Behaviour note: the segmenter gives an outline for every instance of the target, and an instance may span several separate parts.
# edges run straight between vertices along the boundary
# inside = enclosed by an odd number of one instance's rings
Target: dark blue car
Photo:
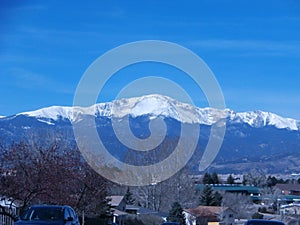
[[[165,222],[160,225],[180,225],[180,223],[178,222]]]
[[[286,225],[283,222],[279,221],[270,220],[256,219],[251,219],[253,220],[249,220],[243,225]]]
[[[74,210],[69,206],[46,205],[45,205],[36,205],[31,207],[21,216],[19,220],[15,222],[15,225],[80,225],[78,217]]]

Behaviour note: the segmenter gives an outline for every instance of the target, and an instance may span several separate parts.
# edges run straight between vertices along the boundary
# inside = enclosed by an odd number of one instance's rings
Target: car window
[[[248,225],[283,225],[285,224],[277,221],[266,221],[262,220],[260,221],[249,221],[245,224]]]
[[[70,212],[68,208],[65,208],[65,217],[63,218],[68,219],[70,216],[71,218],[71,216]]]
[[[77,219],[77,215],[76,214],[72,208],[69,208],[70,212],[72,218]]]
[[[35,207],[37,208],[32,208],[27,211],[23,216],[22,219],[25,220],[62,220],[63,218],[63,213],[61,208],[39,207]]]

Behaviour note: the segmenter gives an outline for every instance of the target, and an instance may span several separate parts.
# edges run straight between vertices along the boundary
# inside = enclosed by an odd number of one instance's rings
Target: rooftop
[[[287,191],[291,191],[300,192],[300,184],[276,184],[276,187],[280,189],[280,190]]]
[[[227,184],[211,184],[212,189],[216,191],[220,191],[237,192],[246,192],[249,194],[258,194],[260,193],[260,189],[258,187],[254,186],[247,185],[231,184],[233,185]],[[201,190],[207,185],[205,184],[197,184],[196,187],[197,189]]]
[[[110,206],[116,207],[114,206],[119,206],[122,201],[124,197],[125,196],[108,196],[107,199],[111,200],[108,202],[112,205]]]

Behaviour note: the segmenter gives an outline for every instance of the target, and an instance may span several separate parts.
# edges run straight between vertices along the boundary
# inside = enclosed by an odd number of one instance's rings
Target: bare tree
[[[172,203],[171,199],[180,203],[184,208],[192,207],[197,205],[197,195],[195,187],[192,178],[188,176],[187,170],[182,170],[167,180],[160,183],[155,184],[147,186],[131,188],[132,193],[136,196],[136,203],[142,206],[153,210],[160,211],[167,211],[171,209],[171,205]]]
[[[36,145],[29,145],[22,142],[5,148],[0,151],[1,155],[0,165],[1,171],[0,184],[1,194],[5,197],[9,198],[13,202],[19,202],[22,213],[29,205],[38,203],[61,204],[68,204],[79,210],[88,210],[98,215],[102,213],[107,205],[106,198],[106,191],[107,181],[102,178],[85,163],[80,155],[79,151],[75,147],[67,149],[61,148],[59,144],[55,142],[43,147]]]
[[[249,185],[253,185],[258,187],[262,187],[266,186],[267,179],[264,173],[260,172],[259,170],[253,169],[248,174],[244,176],[244,183]]]
[[[228,193],[224,193],[222,201],[222,205],[225,207],[229,207],[236,212],[238,217],[241,218],[251,218],[251,216],[256,210],[253,206],[250,197],[244,194]]]

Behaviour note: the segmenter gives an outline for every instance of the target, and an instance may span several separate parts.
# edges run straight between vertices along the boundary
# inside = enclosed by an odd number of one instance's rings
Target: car
[[[69,206],[51,205],[34,205],[29,208],[14,224],[17,225],[80,225],[78,217],[73,208]]]
[[[285,225],[284,223],[280,221],[272,220],[256,219],[253,219],[246,221],[244,225]]]
[[[180,223],[178,222],[165,222],[160,225],[180,225]]]

